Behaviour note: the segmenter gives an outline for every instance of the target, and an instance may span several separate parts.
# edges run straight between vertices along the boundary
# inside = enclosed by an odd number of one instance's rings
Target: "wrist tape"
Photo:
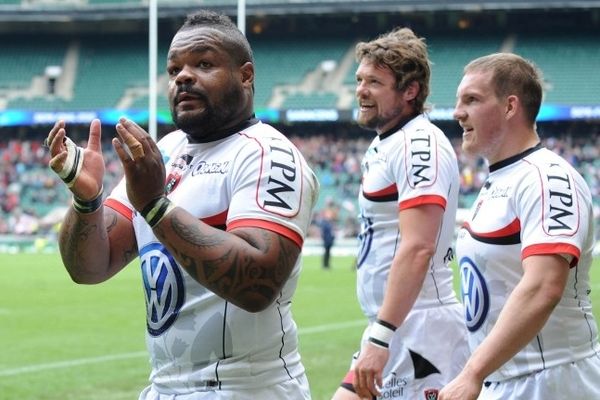
[[[99,194],[95,198],[91,200],[83,200],[74,195],[73,200],[73,208],[78,212],[82,214],[88,214],[93,212],[97,210],[102,206],[103,202],[103,187],[101,187]]]
[[[166,196],[163,196],[158,198],[151,201],[141,212],[142,217],[143,217],[151,228],[153,228],[171,211],[176,207],[172,203]]]
[[[368,341],[374,345],[383,348],[388,349],[390,343],[397,328],[393,325],[383,320],[377,319],[371,326],[369,333]]]
[[[84,149],[78,146],[69,138],[65,137],[64,143],[67,149],[67,157],[63,165],[61,170],[57,172],[58,176],[66,183],[68,187],[72,187],[80,173],[82,168],[84,157]]]

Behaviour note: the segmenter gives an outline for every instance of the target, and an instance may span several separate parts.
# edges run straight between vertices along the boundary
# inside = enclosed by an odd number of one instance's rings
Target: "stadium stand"
[[[444,35],[436,35],[426,36],[430,57],[432,62],[431,73],[431,90],[428,102],[436,106],[453,107],[455,103],[456,89],[461,78],[463,68],[471,59],[487,54],[500,51],[505,38],[497,34],[485,35],[459,34],[450,36]]]
[[[550,103],[565,104],[598,104],[600,89],[600,77],[598,70],[600,63],[600,47],[597,33],[582,34],[562,33],[518,35],[514,48],[515,52],[535,61],[544,73],[546,84],[545,101]]]
[[[0,75],[0,109],[67,110],[114,108],[147,108],[147,41],[145,37],[133,35],[88,35],[65,42],[62,37],[41,39],[18,44],[14,37],[2,37],[0,48],[0,67],[13,73]],[[552,36],[549,42],[544,36],[528,35],[457,35],[450,37],[442,35],[426,35],[433,64],[430,103],[438,107],[452,107],[463,67],[471,58],[497,51],[515,51],[535,61],[543,70],[548,84],[545,102],[556,104],[596,104],[600,88],[600,76],[596,73],[600,60],[600,48],[594,35],[581,33],[564,36]],[[352,53],[357,37],[319,40],[319,46],[310,38],[281,41],[259,38],[253,39],[256,63],[256,108],[328,108],[349,109],[353,107],[354,72],[356,68]],[[66,65],[70,56],[75,64],[72,73],[74,77],[64,76],[60,82],[71,81],[71,85],[55,96],[48,96],[45,68],[52,65]],[[158,70],[163,74],[167,43],[161,43]],[[159,106],[166,109],[166,100],[159,95]],[[333,71],[326,71],[322,65],[331,63]],[[350,56],[350,65],[344,60]]]
[[[353,12],[337,15],[329,10],[304,17],[291,15],[273,16],[255,15],[248,20],[248,36],[255,52],[256,84],[255,105],[257,109],[287,110],[324,108],[347,112],[345,119],[325,124],[279,122],[281,130],[290,134],[318,174],[322,187],[317,212],[332,198],[339,205],[339,226],[348,226],[347,235],[354,233],[360,159],[372,137],[371,133],[358,133],[349,116],[355,105],[354,93],[356,64],[354,60],[354,44],[396,26],[407,25],[426,38],[433,63],[430,102],[437,109],[452,109],[463,66],[472,58],[496,51],[515,51],[535,61],[543,69],[548,84],[545,102],[553,104],[598,106],[600,51],[597,41],[599,9],[592,10],[586,26],[570,25],[569,29],[556,29],[556,23],[568,23],[569,18],[549,18],[545,11],[537,13],[474,13],[452,12],[429,13]],[[148,56],[145,15],[148,0],[0,0],[0,19],[10,17],[9,9],[41,10],[36,18],[47,18],[46,10],[54,10],[60,18],[84,19],[57,31],[36,21],[39,33],[26,23],[13,31],[14,22],[4,20],[0,37],[0,110],[63,111],[114,109],[119,111],[146,110],[148,106],[147,71]],[[0,119],[0,232],[17,232],[16,216],[25,214],[38,221],[69,204],[70,198],[47,168],[47,158],[40,144],[49,127],[43,124],[6,129]],[[600,202],[600,128],[593,120],[580,124],[552,121],[540,124],[539,129],[548,147],[568,157],[580,170],[592,187],[595,201]],[[165,60],[171,34],[185,13],[201,3],[185,0],[157,0],[170,16],[161,20],[158,55],[158,109],[167,111]],[[466,157],[460,150],[460,133],[453,121],[439,121],[452,138],[461,166],[461,207],[468,207],[488,174],[483,160]],[[272,4],[296,10],[311,2],[285,0],[248,1],[250,10],[269,10]],[[109,191],[120,176],[120,167],[108,143],[105,154],[110,160],[105,186]],[[408,1],[385,1],[356,3],[392,7],[398,4],[437,3]],[[202,6],[233,7],[237,0],[204,0]],[[58,65],[62,69],[52,88],[46,69]],[[79,140],[86,137],[86,124],[74,128]],[[344,7],[346,2],[330,0],[327,7]],[[539,14],[531,30],[524,22]],[[61,13],[68,5],[77,11],[73,14]],[[94,14],[111,16],[111,21],[103,21]],[[38,223],[38,230],[49,229],[44,223]],[[459,20],[470,22],[457,28]]]
[[[0,89],[5,89],[18,91],[22,93],[25,91],[35,90],[32,80],[34,76],[44,76],[46,66],[62,64],[66,51],[66,47],[62,42],[50,37],[25,38],[13,35],[3,35],[0,41],[0,66],[5,73],[0,74]]]

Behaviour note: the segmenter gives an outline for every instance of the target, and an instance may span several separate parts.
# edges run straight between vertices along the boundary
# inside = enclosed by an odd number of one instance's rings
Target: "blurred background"
[[[476,57],[498,51],[515,52],[535,62],[545,74],[546,96],[538,121],[538,131],[546,146],[567,158],[587,180],[592,189],[598,219],[600,180],[600,1],[538,1],[346,0],[246,0],[242,15],[246,34],[254,50],[256,74],[255,109],[259,118],[276,126],[296,143],[318,175],[323,186],[307,251],[319,242],[319,219],[331,219],[338,252],[345,245],[350,253],[357,233],[356,208],[361,156],[375,133],[358,128],[354,121],[356,104],[354,96],[355,44],[400,26],[407,26],[426,39],[433,64],[429,116],[451,138],[460,160],[461,178],[460,208],[468,209],[488,172],[484,161],[467,157],[460,151],[461,131],[451,115],[464,64]],[[149,93],[149,5],[147,0],[0,0],[0,251],[55,251],[55,233],[70,200],[69,193],[47,166],[48,156],[41,144],[56,119],[67,120],[69,135],[84,145],[89,123],[94,117],[102,119],[107,167],[105,190],[109,192],[121,177],[121,167],[109,143],[117,119],[124,114],[147,128],[149,117],[149,95],[157,95],[156,131],[159,138],[173,129],[166,94],[166,54],[171,38],[187,14],[203,7],[224,12],[237,22],[240,4],[235,0],[157,0],[157,67],[156,93]]]

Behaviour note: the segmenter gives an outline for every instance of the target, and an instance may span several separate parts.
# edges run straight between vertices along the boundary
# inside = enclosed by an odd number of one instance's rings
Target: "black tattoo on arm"
[[[118,220],[117,214],[114,210],[109,207],[104,207],[104,221],[106,229],[106,237],[108,237],[112,231],[116,228]],[[136,257],[138,253],[137,245],[134,241],[129,249],[124,249],[121,255],[122,263],[127,264]]]
[[[71,266],[86,263],[87,259],[87,253],[85,247],[94,233],[98,231],[98,224],[91,223],[77,216],[74,211],[65,218],[64,234],[61,234],[59,238],[59,245],[62,250],[62,255],[66,265]],[[102,239],[106,239],[106,234],[101,234]]]
[[[170,249],[181,265],[192,277],[210,290],[229,301],[248,310],[261,310],[276,298],[288,278],[295,263],[299,249],[290,241],[265,230],[257,229],[251,232],[239,230],[236,234],[242,241],[227,240],[231,233],[217,232],[212,228],[206,229],[200,225],[190,225],[183,216],[174,210],[169,218],[169,227],[175,235],[169,238],[164,230],[158,226],[156,233]]]

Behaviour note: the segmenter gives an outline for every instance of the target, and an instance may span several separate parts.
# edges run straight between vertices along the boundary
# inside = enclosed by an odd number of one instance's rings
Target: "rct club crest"
[[[147,328],[149,333],[153,336],[159,336],[164,332],[174,323],[183,304],[184,298],[184,287],[182,275],[175,261],[169,252],[159,243],[152,243],[147,245],[140,251],[141,269],[146,300],[147,312]]]
[[[461,287],[466,323],[468,330],[474,332],[478,330],[486,319],[490,305],[490,301],[488,288],[483,276],[473,261],[469,257],[464,257],[459,261],[461,280]]]

